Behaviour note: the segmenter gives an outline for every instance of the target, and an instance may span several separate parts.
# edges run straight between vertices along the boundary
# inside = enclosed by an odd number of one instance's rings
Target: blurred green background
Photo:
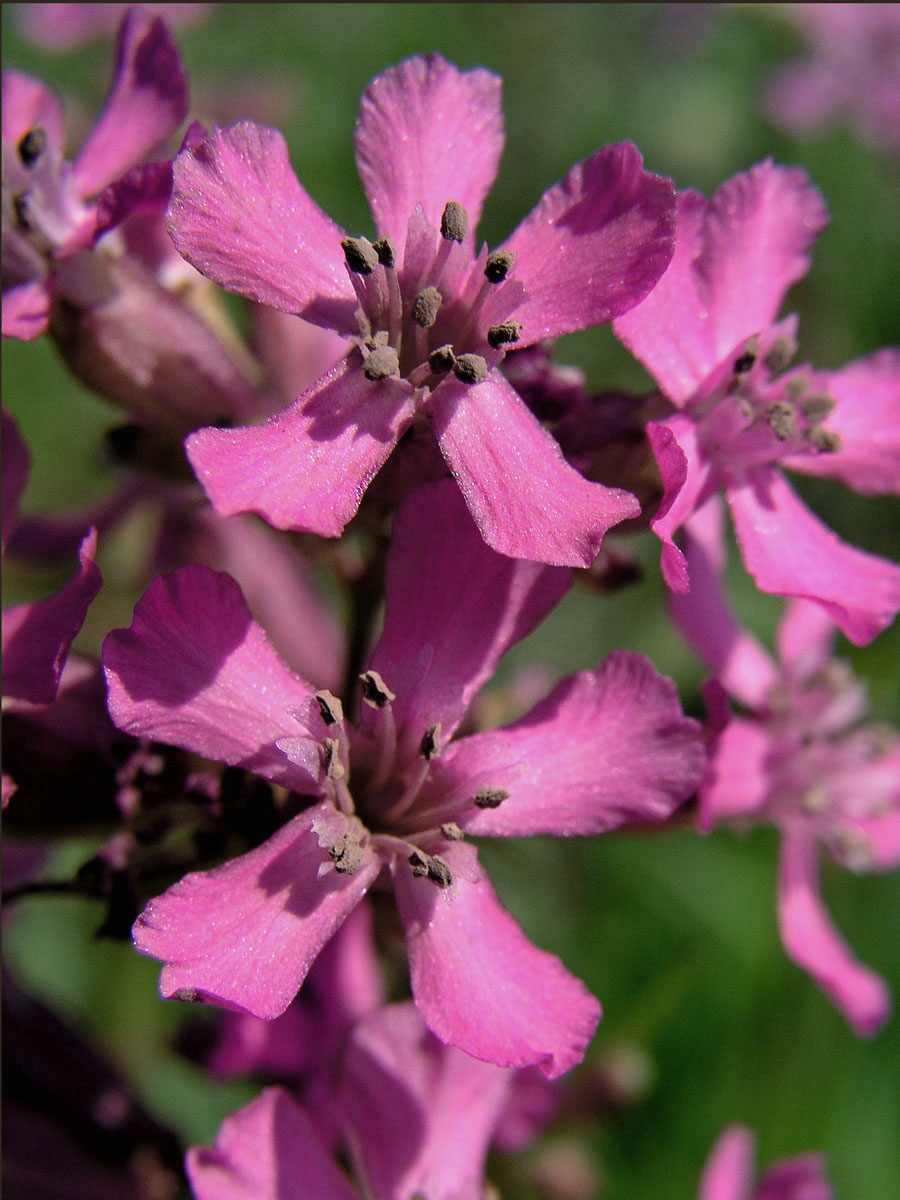
[[[800,141],[776,129],[764,116],[765,88],[774,70],[803,49],[775,5],[465,4],[215,5],[207,23],[176,32],[193,90],[192,116],[224,124],[248,115],[284,130],[300,180],[328,213],[353,233],[372,230],[351,154],[358,96],[371,76],[408,55],[437,49],[461,67],[484,65],[504,78],[507,147],[480,231],[490,245],[499,242],[572,163],[609,141],[634,140],[650,169],[705,192],[766,156],[804,166],[825,195],[832,221],[814,248],[813,268],[788,299],[800,316],[801,360],[831,368],[897,340],[900,327],[900,169],[839,126]],[[785,960],[778,941],[774,904],[776,835],[764,828],[750,834],[615,836],[563,845],[543,841],[484,847],[483,858],[502,897],[537,942],[559,954],[603,1001],[605,1014],[591,1053],[597,1059],[626,1045],[648,1065],[644,1096],[624,1112],[577,1126],[610,1200],[693,1196],[704,1157],[723,1125],[740,1120],[758,1132],[760,1161],[821,1148],[842,1200],[894,1200],[899,1195],[900,1019],[869,1043],[858,1041],[810,981]],[[35,992],[73,1019],[130,1074],[148,1105],[192,1142],[212,1140],[221,1117],[253,1094],[250,1086],[215,1087],[167,1049],[182,1012],[156,998],[156,966],[121,944],[93,940],[98,914],[82,900],[37,898],[23,902],[6,936],[8,960]],[[101,436],[119,415],[70,381],[46,342],[3,345],[3,394],[33,452],[26,511],[44,511],[94,499],[113,487],[100,457]],[[665,622],[653,537],[628,543],[647,569],[644,583],[610,599],[578,590],[506,663],[501,678],[537,658],[554,677],[592,664],[614,647],[639,649],[679,682],[687,709],[697,712],[700,669]],[[830,911],[861,960],[882,973],[900,996],[900,891],[896,878],[856,877],[826,866],[822,881]],[[14,5],[3,5],[3,62],[51,82],[65,99],[75,149],[104,96],[111,69],[109,44],[97,43],[60,58],[44,54],[20,39]],[[798,487],[833,528],[859,546],[900,560],[900,505],[857,496],[829,483],[803,481]],[[135,594],[129,547],[148,532],[130,525],[103,554],[104,606],[90,618],[78,647],[94,653],[109,626],[128,623]],[[649,387],[645,373],[603,328],[563,340],[556,358],[582,366],[592,387]],[[866,649],[840,646],[869,684],[876,719],[900,721],[900,635],[897,624]],[[756,593],[735,565],[731,580],[740,614],[766,639],[781,606]],[[27,576],[12,564],[5,574],[5,602],[46,592],[63,578]],[[529,1194],[520,1174],[500,1161],[492,1171],[506,1197]],[[84,849],[73,845],[55,867],[61,876],[84,859]]]

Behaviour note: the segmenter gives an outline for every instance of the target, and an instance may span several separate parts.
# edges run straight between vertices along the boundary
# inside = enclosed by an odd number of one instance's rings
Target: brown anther
[[[347,265],[352,272],[363,275],[368,275],[372,273],[379,261],[378,255],[372,244],[365,238],[348,238],[343,239],[340,244],[344,252]]]
[[[441,725],[439,722],[427,727],[421,741],[419,749],[419,754],[425,759],[430,761],[438,755],[440,748],[440,741]]]
[[[432,372],[439,375],[445,374],[452,370],[456,362],[456,357],[454,353],[452,345],[448,343],[432,351],[428,359],[429,367]]]
[[[440,227],[441,237],[446,240],[451,240],[460,243],[464,240],[468,226],[468,218],[465,208],[457,201],[452,200],[447,202],[442,214]]]
[[[362,699],[374,708],[384,708],[397,697],[388,687],[377,671],[370,670],[359,676],[362,686]]]
[[[497,250],[488,255],[484,270],[484,276],[491,284],[496,284],[505,280],[515,261],[515,254],[510,251]]]
[[[412,869],[413,875],[417,877],[425,877],[428,873],[428,859],[420,852],[416,850],[409,855],[408,861]]]
[[[792,401],[797,401],[808,391],[810,384],[809,378],[803,374],[799,374],[794,376],[785,383],[784,390],[784,394],[787,400]]]
[[[801,401],[800,406],[802,413],[811,424],[819,424],[829,416],[835,407],[836,400],[826,393],[814,393],[807,396]]]
[[[440,292],[432,285],[422,290],[416,297],[411,310],[412,320],[421,327],[430,328],[435,323],[443,298]]]
[[[431,856],[427,862],[427,877],[443,889],[451,885],[453,881],[452,873],[447,863],[438,856]]]
[[[469,384],[474,384],[482,382],[487,378],[488,372],[486,360],[480,355],[468,353],[457,357],[453,367],[453,373],[460,381]]]
[[[797,344],[790,338],[782,336],[776,338],[764,356],[764,362],[767,368],[774,374],[778,374],[787,368],[797,351]]]
[[[841,439],[839,435],[820,426],[814,426],[807,431],[807,440],[821,453],[831,453],[839,451],[842,445]]]
[[[366,378],[372,381],[378,381],[399,375],[399,358],[396,350],[391,345],[376,345],[367,357],[363,365],[363,372]]]
[[[341,701],[328,690],[324,689],[315,694],[315,698],[319,707],[322,719],[326,726],[331,726],[343,721],[343,710]]]
[[[514,342],[518,340],[521,328],[520,324],[514,321],[508,321],[489,328],[487,338],[490,345],[495,348],[505,344]]]
[[[384,267],[389,269],[395,267],[396,254],[394,245],[390,237],[386,235],[379,238],[372,246],[375,251],[379,262]]]
[[[326,738],[323,742],[323,763],[327,777],[333,779],[339,779],[344,777],[346,773],[345,768],[339,754],[339,744],[336,739]]]
[[[38,160],[46,145],[46,134],[42,127],[35,125],[21,139],[18,144],[18,152],[23,165],[29,168]]]
[[[177,989],[174,994],[174,998],[185,1003],[197,1003],[199,999],[198,992],[192,988],[185,987]]]
[[[446,822],[440,826],[440,831],[443,836],[451,841],[462,841],[465,835],[463,831],[459,825],[455,822]]]
[[[797,431],[796,418],[793,406],[782,401],[777,401],[766,409],[766,419],[778,439],[784,441],[795,435]]]
[[[734,372],[739,375],[747,373],[753,367],[757,360],[759,352],[758,340],[755,337],[748,340],[744,350],[735,361],[733,368]]]
[[[478,808],[483,809],[494,809],[500,806],[501,803],[509,797],[509,793],[505,789],[490,787],[482,787],[477,790],[472,799],[472,803]]]
[[[30,213],[29,193],[23,191],[12,195],[11,202],[12,207],[18,226],[25,231],[30,231],[33,227],[33,222]]]
[[[329,855],[337,872],[341,874],[354,874],[362,863],[363,853],[359,840],[350,833],[344,833],[329,849]]]

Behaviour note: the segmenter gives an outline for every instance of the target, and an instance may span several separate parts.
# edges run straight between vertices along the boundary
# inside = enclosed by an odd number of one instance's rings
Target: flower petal
[[[23,136],[36,126],[43,130],[47,138],[47,150],[58,159],[62,157],[64,145],[64,132],[62,108],[55,94],[38,80],[22,72],[5,69],[2,74],[2,105],[0,111],[3,141],[17,146]]]
[[[753,1176],[754,1138],[749,1129],[741,1126],[731,1126],[720,1134],[705,1164],[699,1187],[698,1200],[749,1200]]]
[[[404,501],[394,520],[385,587],[385,624],[370,663],[396,695],[391,707],[400,737],[415,751],[427,726],[440,722],[444,741],[451,737],[479,687],[490,677],[504,652],[530,632],[564,595],[571,583],[570,571],[519,561],[495,553],[482,541],[453,482],[447,479],[420,489]]]
[[[310,1200],[359,1200],[358,1194],[335,1164],[320,1141],[314,1123],[304,1109],[283,1088],[268,1088],[241,1109],[225,1118],[219,1130],[214,1148],[195,1147],[188,1150],[185,1165],[195,1200]]]
[[[508,382],[494,370],[482,384],[469,385],[453,381],[443,382],[434,392],[430,403],[433,427],[443,454],[458,482],[470,510],[487,544],[502,554],[551,564],[586,567],[594,560],[607,529],[640,512],[638,502],[630,493],[585,480],[564,458],[557,442],[538,422]]]
[[[684,593],[690,588],[687,560],[674,542],[674,534],[706,499],[711,481],[711,469],[699,446],[696,424],[686,415],[676,413],[664,421],[650,421],[645,428],[656,459],[665,491],[656,514],[650,521],[650,527],[662,542],[661,569],[666,584],[672,591]]]
[[[559,959],[531,945],[514,919],[503,909],[486,877],[465,878],[457,863],[470,876],[474,865],[474,848],[458,844],[446,853],[455,881],[448,890],[440,890],[426,877],[416,878],[405,861],[393,864],[393,877],[399,912],[406,932],[413,996],[426,1024],[439,1039],[485,1061],[502,1066],[538,1065],[548,1078],[559,1076],[581,1061],[600,1016],[600,1006],[583,984],[566,970]]]
[[[302,727],[291,713],[311,698],[315,690],[283,664],[252,617],[237,584],[230,577],[201,566],[190,566],[156,579],[137,604],[131,628],[112,631],[103,644],[103,662],[109,690],[109,710],[117,726],[131,733],[182,747],[219,762],[240,766],[297,791],[317,793],[320,764],[318,744],[325,732],[310,709],[311,730]],[[304,762],[290,761],[274,744],[279,737],[307,738],[309,750]]]
[[[357,300],[347,274],[341,243],[344,232],[321,211],[299,184],[290,165],[285,140],[278,131],[245,120],[227,129],[216,129],[207,139],[182,150],[173,163],[173,193],[168,212],[168,227],[177,249],[196,269],[228,290],[350,336],[359,333],[355,315]]]
[[[175,130],[188,112],[187,83],[176,46],[164,22],[135,7],[128,10],[119,29],[115,74],[105,107],[74,164],[74,181],[82,198],[95,195],[147,154],[160,146]]]
[[[858,646],[869,642],[890,623],[900,607],[900,567],[841,542],[798,498],[780,474],[765,468],[750,472],[745,483],[728,487],[727,496],[745,566],[761,590],[779,595],[804,597],[819,603],[850,640]]]
[[[761,816],[769,800],[772,781],[772,769],[769,764],[773,749],[772,737],[754,721],[734,717],[718,735],[699,797],[699,827],[705,831],[718,821]]]
[[[146,906],[132,928],[136,949],[166,963],[160,975],[160,994],[165,998],[203,1000],[269,1020],[281,1014],[295,996],[317,954],[365,894],[380,870],[380,861],[370,847],[364,848],[362,862],[352,875],[332,870],[328,848],[320,843],[336,836],[333,827],[341,819],[330,803],[322,803],[300,814],[255,850],[211,870],[190,873]],[[328,838],[317,829],[328,825]]]
[[[515,313],[522,326],[517,348],[609,321],[641,301],[661,277],[672,257],[675,242],[676,202],[671,180],[643,171],[641,155],[630,142],[602,148],[586,160],[573,166],[562,181],[550,188],[501,248],[516,253],[515,276],[525,287],[529,296]]]
[[[795,1157],[773,1165],[761,1177],[753,1194],[753,1200],[833,1200],[833,1191],[825,1173],[825,1166],[820,1154],[808,1154]]]
[[[817,851],[812,838],[801,832],[786,830],[783,837],[779,867],[779,922],[783,944],[789,957],[809,974],[843,1014],[856,1032],[862,1036],[871,1036],[883,1025],[890,1012],[890,996],[884,981],[876,974],[858,962],[831,923],[819,897]]]
[[[705,758],[697,721],[684,717],[673,682],[660,676],[643,655],[614,651],[597,670],[581,672],[561,682],[550,695],[525,716],[507,728],[476,734],[451,744],[437,764],[434,787],[456,811],[447,815],[475,835],[518,836],[545,834],[565,836],[601,833],[624,823],[665,819],[695,789],[701,778]],[[509,794],[498,807],[479,808],[471,799],[481,788],[502,789]]]
[[[354,351],[291,405],[262,424],[232,429],[203,428],[190,436],[185,443],[188,457],[215,509],[222,517],[253,510],[277,528],[300,530],[337,538],[358,507],[367,486],[389,455],[414,414],[414,389],[402,379],[367,380],[362,370],[360,356]]]
[[[356,161],[379,234],[389,234],[399,246],[405,238],[408,219],[418,202],[432,226],[438,229],[445,204],[454,199],[467,210],[470,232],[478,225],[483,201],[494,180],[503,146],[503,120],[500,105],[501,79],[482,68],[462,72],[434,52],[426,56],[411,58],[375,77],[362,96],[355,136]]]
[[[47,328],[52,295],[50,280],[42,279],[23,283],[8,289],[2,294],[2,337],[14,337],[20,340],[33,340],[45,332]]]

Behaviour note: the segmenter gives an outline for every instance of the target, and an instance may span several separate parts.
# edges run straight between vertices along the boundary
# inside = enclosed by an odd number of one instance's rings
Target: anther
[[[440,292],[432,285],[422,290],[417,296],[413,304],[411,315],[414,322],[422,328],[429,328],[434,325],[443,298]]]
[[[497,250],[488,255],[484,271],[484,275],[490,283],[496,284],[505,280],[515,260],[515,254],[510,251]]]
[[[345,768],[340,758],[339,751],[339,744],[336,739],[326,738],[323,742],[323,760],[326,776],[331,779],[342,779],[346,773]]]
[[[417,877],[425,877],[428,873],[428,859],[420,852],[416,850],[409,855],[408,861],[412,869],[413,875]]]
[[[446,344],[434,350],[429,356],[428,361],[430,370],[435,374],[442,375],[447,373],[453,369],[457,360],[451,344]]]
[[[493,348],[497,348],[502,345],[517,341],[519,337],[521,326],[518,322],[513,321],[509,321],[498,325],[490,327],[488,331],[487,338],[489,343]]]
[[[803,399],[800,404],[801,412],[811,424],[819,424],[829,416],[835,407],[836,401],[829,395],[825,393],[813,393]]]
[[[18,150],[20,158],[24,166],[31,167],[42,153],[46,145],[46,134],[42,127],[36,125],[25,134],[18,143]]]
[[[782,336],[775,339],[775,340],[764,356],[765,366],[774,374],[778,374],[786,369],[796,353],[798,345],[790,338]]]
[[[791,405],[783,401],[777,401],[768,407],[765,415],[770,426],[778,439],[784,441],[795,435],[797,431],[795,412]]]
[[[399,359],[396,350],[390,345],[380,345],[373,349],[366,359],[363,365],[363,372],[366,378],[372,381],[376,381],[399,375]]]
[[[480,355],[468,353],[457,357],[453,367],[453,373],[460,381],[469,384],[479,383],[487,379],[488,371],[486,360]]]
[[[185,987],[177,989],[173,997],[185,1003],[197,1003],[199,999],[198,992],[192,988]]]
[[[315,698],[319,707],[323,723],[327,726],[332,726],[343,720],[343,710],[341,700],[332,694],[328,689],[315,693]]]
[[[11,201],[12,207],[18,226],[25,231],[30,231],[33,227],[33,222],[30,213],[29,194],[25,191],[13,194]]]
[[[745,374],[753,367],[757,360],[759,352],[758,340],[755,337],[748,340],[744,350],[735,361],[733,369],[736,374]]]
[[[441,724],[437,723],[427,727],[420,744],[419,753],[422,757],[429,761],[438,755],[440,748],[440,740]]]
[[[812,427],[807,433],[808,441],[819,451],[825,453],[833,453],[840,450],[842,443],[839,435],[818,425]]]
[[[465,208],[457,201],[452,200],[447,202],[442,214],[440,229],[442,238],[460,243],[464,240],[468,226],[468,218]]]
[[[463,831],[459,825],[455,822],[446,822],[440,826],[440,831],[443,836],[451,841],[462,841],[465,835]]]
[[[784,389],[784,396],[790,401],[798,401],[808,390],[811,382],[807,376],[801,374],[794,376],[786,382]]]
[[[374,246],[365,238],[348,238],[341,240],[341,246],[344,252],[347,265],[352,272],[363,275],[368,275],[372,273],[379,261],[379,256]]]
[[[433,856],[428,859],[427,866],[427,877],[443,889],[451,885],[453,881],[452,873],[447,863],[438,856]]]
[[[394,245],[390,237],[386,235],[380,238],[374,243],[373,248],[377,256],[379,263],[386,268],[392,268],[395,266],[396,254]]]
[[[388,687],[377,671],[370,670],[359,676],[362,686],[362,699],[375,708],[384,708],[397,697]]]
[[[505,789],[490,787],[483,787],[478,789],[472,799],[473,804],[478,808],[485,809],[494,809],[500,806],[501,803],[509,797],[509,793]]]
[[[329,855],[337,872],[341,874],[354,874],[362,863],[363,854],[359,840],[348,833],[344,833],[329,849]]]

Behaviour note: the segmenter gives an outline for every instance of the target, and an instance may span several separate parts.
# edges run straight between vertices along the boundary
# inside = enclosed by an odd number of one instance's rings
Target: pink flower
[[[726,182],[709,202],[695,192],[680,193],[677,249],[670,268],[647,299],[613,324],[617,336],[648,368],[678,412],[647,427],[666,489],[652,526],[663,543],[662,569],[669,588],[683,592],[690,587],[686,560],[672,539],[685,520],[714,493],[725,490],[745,565],[762,591],[816,600],[853,643],[866,643],[888,625],[900,606],[900,567],[844,544],[803,505],[778,468],[832,475],[865,492],[900,492],[900,353],[888,349],[836,372],[782,371],[793,355],[796,318],[774,321],[787,286],[807,272],[809,246],[826,221],[822,199],[801,170],[764,163]]]
[[[244,121],[190,146],[176,158],[169,225],[176,247],[203,273],[230,290],[336,331],[353,344],[348,355],[289,407],[260,426],[196,432],[187,443],[189,457],[213,504],[222,513],[253,510],[276,526],[337,537],[356,511],[365,490],[407,430],[430,429],[488,545],[510,556],[567,565],[589,566],[607,529],[638,511],[629,494],[587,482],[565,462],[558,447],[497,369],[507,350],[610,320],[642,299],[661,275],[672,255],[673,195],[669,181],[642,171],[640,156],[630,143],[605,148],[571,169],[495,252],[475,252],[474,230],[501,153],[503,138],[499,79],[481,68],[463,73],[435,54],[409,60],[375,78],[363,96],[355,140],[358,167],[372,210],[378,239],[350,238],[317,207],[291,171],[284,140],[276,131]]]
[[[123,20],[118,37],[115,74],[103,113],[74,162],[63,159],[63,124],[60,106],[54,95],[38,81],[22,73],[4,70],[2,122],[3,186],[3,335],[30,340],[45,331],[58,265],[92,244],[104,221],[96,197],[172,134],[187,112],[187,91],[178,53],[162,21],[132,7]],[[146,164],[141,177],[141,189],[152,193],[168,170],[168,164]]]
[[[44,50],[62,53],[114,34],[121,19],[131,6],[123,3],[33,3],[19,5],[19,23],[25,36]],[[172,28],[189,25],[208,19],[214,12],[216,5],[209,3],[153,3],[140,5],[150,16],[163,17]]]
[[[161,978],[162,995],[204,999],[270,1019],[286,1009],[319,951],[383,871],[390,878],[406,935],[414,998],[428,1026],[441,1040],[497,1065],[538,1065],[552,1078],[579,1061],[599,1016],[599,1005],[556,958],[531,945],[497,899],[465,835],[593,834],[632,820],[662,819],[691,793],[701,774],[703,757],[695,723],[682,716],[674,687],[637,654],[612,654],[600,668],[568,678],[525,716],[507,728],[452,740],[470,701],[506,649],[532,629],[568,588],[568,571],[496,556],[481,540],[452,481],[444,481],[409,496],[397,515],[387,569],[385,626],[363,679],[361,713],[355,725],[345,719],[339,701],[292,674],[274,654],[230,577],[191,567],[155,582],[138,605],[131,630],[112,632],[103,646],[111,715],[120,728],[249,769],[313,801],[257,850],[211,871],[190,874],[147,907],[135,926],[135,945],[166,963]]]
[[[754,1141],[752,1133],[743,1126],[731,1126],[721,1134],[709,1156],[700,1183],[698,1200],[832,1200],[833,1193],[826,1176],[821,1154],[808,1154],[781,1161],[769,1168],[754,1186],[753,1179],[753,1163]]]
[[[773,822],[782,832],[778,890],[781,937],[788,955],[810,974],[861,1036],[875,1034],[890,1014],[890,997],[883,979],[857,961],[830,922],[819,895],[818,866],[820,844],[842,865],[854,871],[890,869],[900,863],[900,736],[891,730],[857,724],[865,709],[865,692],[844,663],[830,657],[834,627],[819,607],[798,599],[788,605],[777,632],[778,662],[734,622],[719,589],[717,575],[722,566],[716,504],[691,519],[684,544],[693,580],[690,594],[670,596],[672,615],[696,652],[716,671],[720,683],[745,707],[748,715],[728,718],[723,698],[710,691],[717,729],[706,778],[700,792],[700,825],[707,830],[715,822]]]

